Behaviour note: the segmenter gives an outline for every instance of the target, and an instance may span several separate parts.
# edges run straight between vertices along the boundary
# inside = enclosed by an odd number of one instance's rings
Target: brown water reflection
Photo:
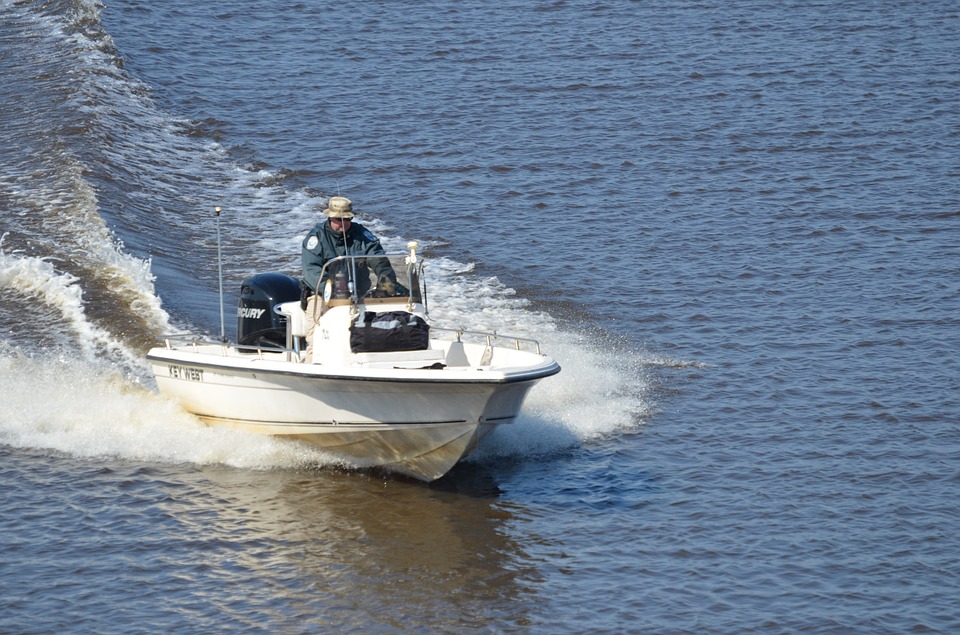
[[[464,473],[455,481],[432,486],[369,474],[289,471],[255,472],[209,468],[198,472],[193,499],[180,519],[183,530],[206,537],[216,545],[209,563],[229,586],[231,599],[220,602],[220,610],[232,614],[231,620],[248,621],[259,615],[276,625],[290,619],[322,629],[366,630],[375,624],[386,628],[452,630],[507,622],[521,625],[526,622],[522,579],[527,575],[520,545],[510,536],[519,511],[498,504],[496,483]],[[248,589],[245,595],[238,594],[237,584]]]

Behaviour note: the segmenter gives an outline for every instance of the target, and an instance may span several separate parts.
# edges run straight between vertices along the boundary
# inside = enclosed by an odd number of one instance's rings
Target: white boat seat
[[[445,358],[443,350],[425,349],[424,350],[356,353],[351,354],[351,363],[360,366],[383,368],[419,368],[431,365],[438,362],[442,363]]]

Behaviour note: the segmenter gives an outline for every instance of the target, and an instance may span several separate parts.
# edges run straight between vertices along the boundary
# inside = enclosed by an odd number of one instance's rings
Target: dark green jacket
[[[346,246],[343,233],[334,231],[329,222],[325,221],[315,226],[305,237],[302,243],[303,284],[311,291],[316,292],[321,281],[320,276],[324,265],[328,260],[345,255],[363,255],[367,256],[382,255],[384,251],[378,238],[360,224],[353,221],[346,235]],[[372,267],[378,278],[385,275],[395,282],[396,276],[387,258],[372,258],[357,260],[358,294],[363,295],[369,288],[369,278],[368,267]]]

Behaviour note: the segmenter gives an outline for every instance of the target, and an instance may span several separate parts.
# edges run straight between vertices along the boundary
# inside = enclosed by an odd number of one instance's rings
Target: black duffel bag
[[[420,317],[407,312],[399,311],[377,313],[368,310],[350,326],[350,339],[351,351],[355,353],[423,350],[429,348],[429,325]]]

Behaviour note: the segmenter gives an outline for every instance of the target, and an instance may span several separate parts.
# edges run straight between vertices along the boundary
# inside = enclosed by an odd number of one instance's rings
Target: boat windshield
[[[414,302],[421,302],[420,276],[422,265],[422,259],[412,266],[405,262],[406,254],[396,255],[389,254],[384,256],[341,256],[327,262],[321,275],[320,288],[328,300],[349,300],[355,293],[357,299],[367,299],[410,298]]]

